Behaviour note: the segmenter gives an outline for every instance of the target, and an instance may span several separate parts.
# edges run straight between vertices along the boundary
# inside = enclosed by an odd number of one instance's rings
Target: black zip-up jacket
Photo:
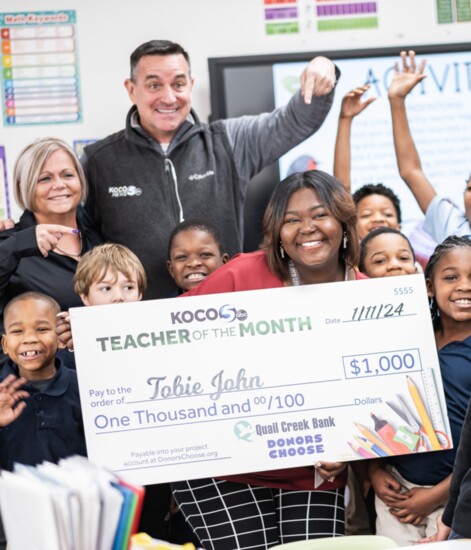
[[[20,294],[27,291],[38,291],[53,297],[59,304],[63,312],[72,307],[78,307],[83,305],[80,297],[75,294],[73,286],[73,279],[77,265],[77,261],[70,257],[51,251],[47,257],[43,257],[38,247],[36,236],[36,222],[32,212],[26,209],[13,229],[0,232],[0,319],[3,318],[3,310],[8,301]],[[77,223],[81,233],[83,254],[98,244],[103,242],[100,233],[93,227],[93,223],[80,206],[77,210]],[[0,320],[0,331],[4,328]]]
[[[333,91],[326,96],[314,97],[310,105],[305,104],[300,93],[295,93],[288,104],[270,113],[217,121],[210,124],[201,123],[193,112],[178,131],[165,154],[157,142],[145,134],[139,125],[136,106],[132,107],[128,115],[125,129],[86,147],[82,160],[89,184],[89,192],[86,208],[100,229],[105,239],[125,245],[135,252],[143,263],[148,279],[147,299],[175,296],[177,289],[166,268],[169,235],[181,220],[197,217],[206,219],[217,227],[221,235],[225,251],[231,256],[243,248],[243,212],[247,184],[250,178],[318,130],[329,111],[333,98]]]

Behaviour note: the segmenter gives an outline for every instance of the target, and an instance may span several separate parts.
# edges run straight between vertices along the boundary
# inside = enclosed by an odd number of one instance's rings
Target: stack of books
[[[128,548],[131,535],[136,532],[144,496],[144,488],[130,484],[110,472],[92,464],[84,457],[74,456],[61,460],[58,464],[44,463],[35,467],[16,464],[14,472],[2,471],[0,477],[0,508],[9,550],[23,550],[27,549],[44,550],[124,550]]]

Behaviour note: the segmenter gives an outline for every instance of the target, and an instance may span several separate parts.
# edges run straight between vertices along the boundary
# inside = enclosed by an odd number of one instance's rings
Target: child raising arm
[[[411,134],[406,111],[405,102],[407,95],[427,76],[423,74],[425,66],[425,60],[417,66],[414,51],[404,52],[400,53],[402,61],[402,72],[397,63],[393,80],[388,91],[388,96],[391,108],[394,142],[399,172],[401,177],[409,187],[425,216],[424,228],[436,242],[442,242],[448,235],[471,235],[470,221],[471,217],[471,178],[467,180],[464,196],[465,212],[445,197],[439,196],[425,174],[423,170],[418,152]]]
[[[377,97],[372,97],[362,101],[363,96],[371,86],[367,84],[355,88],[350,91],[343,97],[339,117],[337,134],[334,153],[334,176],[340,181],[347,191],[351,191],[351,128],[354,117],[358,115],[374,101]]]

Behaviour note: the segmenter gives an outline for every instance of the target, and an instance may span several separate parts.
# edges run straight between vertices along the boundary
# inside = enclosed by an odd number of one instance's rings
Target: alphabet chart
[[[60,123],[75,123],[81,121],[81,113],[77,46],[75,25],[76,21],[75,11],[71,10],[64,11],[0,13],[0,28],[1,46],[0,59],[3,118],[6,127],[22,125]]]

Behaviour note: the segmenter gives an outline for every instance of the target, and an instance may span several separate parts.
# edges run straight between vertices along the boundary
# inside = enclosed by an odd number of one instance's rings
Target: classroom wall
[[[263,0],[240,0],[233,2],[226,0],[135,0],[131,2],[116,0],[43,0],[26,0],[20,1],[0,0],[0,12],[76,10],[83,121],[77,124],[45,125],[5,127],[2,120],[0,124],[0,145],[6,148],[8,178],[10,182],[14,160],[23,146],[37,137],[59,136],[71,143],[77,139],[97,139],[122,128],[130,103],[123,85],[129,71],[129,55],[136,46],[150,39],[163,38],[180,42],[188,51],[192,59],[192,71],[196,81],[193,99],[194,107],[202,120],[206,120],[210,112],[209,81],[207,61],[211,57],[218,57],[312,51],[356,49],[397,45],[398,50],[416,44],[456,43],[469,41],[471,23],[440,25],[436,23],[435,0],[377,0],[380,25],[377,29],[318,33],[313,29],[294,35],[279,35],[269,36],[265,34]],[[313,10],[313,1],[299,0],[300,9]],[[15,219],[19,212],[15,207],[13,212]]]

